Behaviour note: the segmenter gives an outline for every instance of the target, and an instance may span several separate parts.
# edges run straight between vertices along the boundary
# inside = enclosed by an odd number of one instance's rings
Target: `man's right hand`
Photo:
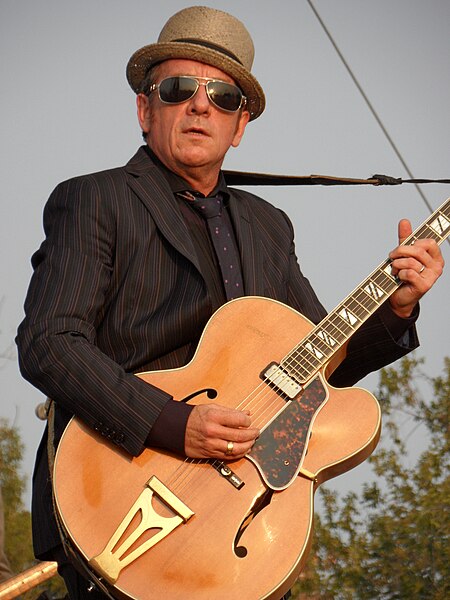
[[[250,413],[228,408],[213,404],[195,406],[188,419],[185,436],[185,452],[188,457],[195,458],[206,458],[233,459],[242,458],[250,450],[260,433],[259,429],[251,426]]]

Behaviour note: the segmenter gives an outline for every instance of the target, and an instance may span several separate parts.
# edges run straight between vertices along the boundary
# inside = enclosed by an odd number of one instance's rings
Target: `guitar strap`
[[[270,186],[289,185],[323,185],[327,186],[336,185],[372,185],[376,186],[385,185],[400,185],[404,183],[420,184],[429,183],[439,183],[450,184],[450,179],[403,179],[381,174],[375,174],[371,178],[365,179],[346,178],[320,175],[296,176],[246,172],[238,171],[224,170],[223,172],[227,185],[266,185]]]
[[[69,557],[69,543],[61,524],[56,508],[56,503],[53,491],[53,474],[55,459],[55,446],[54,441],[55,437],[54,433],[55,411],[55,402],[49,398],[47,398],[45,405],[48,432],[47,430],[47,446],[48,462],[50,481],[52,485],[52,493],[53,511],[62,543],[65,552]]]

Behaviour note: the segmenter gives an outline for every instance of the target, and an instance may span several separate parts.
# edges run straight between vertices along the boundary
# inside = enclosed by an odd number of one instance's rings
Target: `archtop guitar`
[[[351,336],[401,284],[391,273],[390,260],[385,260],[340,304],[316,326],[294,310],[277,301],[259,297],[245,297],[227,303],[214,314],[207,325],[191,363],[178,369],[137,374],[140,378],[171,393],[175,399],[197,404],[215,402],[230,407],[251,411],[253,423],[262,433],[245,459],[225,461],[184,459],[166,452],[147,449],[138,457],[131,457],[73,418],[67,427],[58,448],[53,475],[55,503],[62,530],[81,563],[116,598],[136,598],[140,600],[234,600],[279,599],[294,583],[306,560],[312,536],[314,492],[321,483],[358,465],[372,453],[380,436],[381,419],[378,401],[368,392],[359,388],[336,389],[327,384],[327,377],[342,362]],[[450,199],[404,242],[408,244],[429,237],[441,244],[450,232]]]

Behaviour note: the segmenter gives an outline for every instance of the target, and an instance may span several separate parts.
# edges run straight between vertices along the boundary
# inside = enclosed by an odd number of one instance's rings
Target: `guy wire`
[[[307,0],[307,1],[316,17],[330,41],[353,81],[388,141],[400,161],[411,179],[415,179],[412,173],[383,123],[363,89],[336,43],[327,27],[314,6],[312,0]],[[431,214],[433,210],[427,199],[419,186],[415,183],[415,187],[428,209]]]

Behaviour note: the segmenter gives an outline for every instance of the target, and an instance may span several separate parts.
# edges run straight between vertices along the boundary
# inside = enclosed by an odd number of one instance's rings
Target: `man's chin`
[[[187,167],[192,168],[200,168],[208,166],[211,166],[216,163],[215,157],[213,157],[208,153],[200,149],[194,149],[196,150],[184,153],[182,157],[180,162]]]

